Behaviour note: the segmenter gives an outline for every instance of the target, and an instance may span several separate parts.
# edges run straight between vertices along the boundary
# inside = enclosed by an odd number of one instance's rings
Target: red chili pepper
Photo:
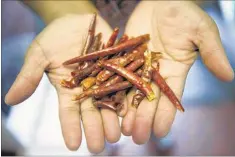
[[[72,89],[72,88],[76,87],[75,81],[74,78],[72,78],[68,81],[63,79],[60,83],[61,86],[64,87]]]
[[[87,61],[85,62],[80,62],[78,66],[77,70],[76,70],[72,72],[71,73],[72,76],[75,76],[76,73],[79,73],[85,69],[88,68],[94,64],[94,61]],[[94,38],[94,40],[90,48],[89,49],[88,53],[91,53],[97,50],[98,50],[99,46],[99,45],[101,42],[102,33],[97,34]]]
[[[106,87],[102,87],[102,88],[99,87],[95,89],[92,89],[84,91],[82,94],[78,95],[75,96],[73,100],[74,100],[74,101],[83,99],[83,98],[92,96],[97,97],[97,98],[102,97],[114,92],[128,88],[132,86],[132,84],[131,83],[127,81],[122,81],[124,82],[117,83],[117,84]]]
[[[83,88],[83,90],[86,90],[93,86],[95,84],[96,78],[94,77],[89,77],[85,78],[85,79],[81,81],[81,85]]]
[[[136,108],[138,108],[139,105],[144,98],[145,97],[144,93],[143,93],[139,90],[137,88],[135,95],[133,97],[131,105]]]
[[[121,91],[116,92],[116,94],[111,96],[112,101],[116,103],[117,104],[123,104],[124,99],[126,95],[126,89]]]
[[[107,81],[100,85],[100,87],[104,87],[109,86],[116,83],[123,81],[123,77],[119,75],[115,75],[112,77]],[[142,58],[138,59],[129,64],[126,68],[126,69],[130,71],[134,71],[144,64],[144,60],[145,59]]]
[[[90,54],[88,53],[92,53],[98,50],[101,43],[102,33],[98,33],[94,38],[93,42],[89,49],[87,53]]]
[[[141,77],[143,70],[142,69],[138,69],[135,73],[137,76]]]
[[[91,53],[98,50],[99,46],[99,45],[101,42],[102,33],[98,33],[94,38],[92,43],[88,49],[88,52],[86,49],[87,54]],[[92,65],[93,64],[95,64],[91,61],[88,61],[84,62],[80,62],[78,66],[77,71],[83,70],[84,69]],[[92,36],[91,38],[93,38]],[[84,55],[83,53],[82,55]]]
[[[151,84],[146,83],[138,76],[132,72],[127,70],[124,68],[120,66],[113,64],[109,62],[100,62],[100,66],[101,66],[120,75],[125,78],[131,83],[134,85],[144,93],[147,97],[149,101],[155,99],[155,95],[150,85]]]
[[[88,54],[83,56],[76,57],[72,59],[68,60],[67,61],[63,63],[63,65],[67,65],[79,62],[95,59],[97,58],[106,56],[114,54],[122,51],[131,47],[134,47],[145,42],[149,40],[149,34],[145,34],[129,40],[124,43],[118,44],[120,45],[115,45],[111,47],[103,49],[104,50],[97,51],[93,53]]]
[[[106,48],[113,46],[115,42],[119,32],[119,28],[115,28],[107,43],[105,47]]]
[[[95,77],[102,69],[99,67],[98,67],[93,71],[92,72],[89,76],[91,77]]]
[[[92,65],[80,71],[77,70],[77,71],[70,72],[72,73],[70,74],[74,77],[78,77],[82,79],[92,73],[92,71],[96,69],[97,65],[95,64]]]
[[[125,42],[128,40],[128,37],[125,33],[119,40],[117,43],[117,45]],[[122,56],[127,52],[125,51],[121,51],[123,52],[120,52],[116,54],[113,55],[112,58],[116,58]]]
[[[171,89],[167,84],[163,78],[160,74],[157,69],[154,69],[153,72],[152,78],[154,82],[158,85],[161,90],[169,99],[175,106],[177,109],[183,112],[184,112],[184,109],[180,102],[174,93]]]
[[[114,111],[118,111],[117,110],[115,102],[111,101],[97,100],[99,101],[94,101],[93,104],[99,108],[103,108],[110,109]]]
[[[108,44],[107,42],[106,48],[113,46],[113,44],[114,44],[118,34],[119,30],[118,28],[115,28],[109,39]],[[101,70],[100,68],[96,68],[90,75],[92,77],[96,76]],[[100,47],[101,49],[100,50],[104,49],[105,48],[104,44]],[[102,60],[105,60],[109,58],[107,58],[102,58]]]
[[[141,73],[142,77],[142,78],[146,83],[150,83],[151,81],[152,75],[151,77],[152,73],[152,55],[150,51],[145,51],[144,55],[145,57],[145,61],[142,74]],[[138,89],[137,88],[136,93],[133,97],[132,102],[132,106],[136,108],[138,107],[141,102],[144,98],[145,97],[144,93],[143,93]]]
[[[117,64],[121,66],[125,66],[134,60],[139,59],[137,58],[143,57],[144,53],[147,48],[147,45],[145,44],[143,44],[139,46],[130,53],[128,53],[128,55],[113,59],[107,60],[109,61],[113,63],[113,64]],[[106,69],[105,69],[102,71],[97,75],[96,84],[99,85],[103,82],[110,78],[113,74],[114,76],[114,72],[110,71]]]
[[[87,39],[83,50],[82,55],[83,55],[87,54],[88,50],[90,47],[92,42],[93,42],[95,30],[96,18],[97,14],[96,16],[96,13],[94,13],[89,27]]]
[[[128,35],[124,34],[119,40],[117,44],[123,43],[127,41],[128,39]]]
[[[116,94],[111,96],[112,101],[116,103],[117,105],[118,110],[120,110],[124,104],[123,103],[124,99],[126,95],[126,93],[128,89],[126,89],[116,92]],[[135,72],[138,76],[141,76],[142,70],[140,69]]]
[[[84,62],[80,62],[76,70],[75,70],[71,73],[76,73],[82,70],[87,68],[93,64],[92,61],[88,61]]]

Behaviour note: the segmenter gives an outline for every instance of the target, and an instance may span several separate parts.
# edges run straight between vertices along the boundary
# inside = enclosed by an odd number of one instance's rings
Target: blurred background
[[[60,130],[60,126],[58,118],[57,107],[58,102],[56,94],[45,75],[37,90],[30,98],[20,105],[13,107],[7,106],[4,102],[4,97],[18,74],[23,63],[24,55],[28,47],[34,38],[45,26],[39,17],[28,8],[18,1],[11,1],[3,0],[2,3],[2,70],[2,84],[1,88],[2,92],[1,99],[2,125],[2,155],[68,155],[84,154],[88,153],[85,142],[77,152],[69,152],[64,145],[62,136]],[[235,81],[228,83],[224,83],[215,78],[204,66],[199,57],[189,72],[184,92],[182,102],[186,109],[186,113],[178,113],[170,134],[166,137],[162,139],[156,139],[153,135],[149,142],[142,146],[135,145],[129,137],[124,137],[118,142],[112,145],[107,143],[107,147],[101,155],[218,155],[235,155]],[[217,23],[226,52],[232,66],[235,70],[235,1],[208,1],[204,2],[200,1],[200,5]],[[130,14],[139,2],[139,0],[115,0],[92,0],[100,11],[102,16],[109,22],[112,27],[120,27],[121,33],[124,31],[124,27]],[[56,98],[54,100],[48,99],[50,97]]]

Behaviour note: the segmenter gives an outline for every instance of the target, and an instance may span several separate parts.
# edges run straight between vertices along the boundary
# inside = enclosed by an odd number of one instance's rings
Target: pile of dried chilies
[[[71,64],[78,63],[78,67],[75,71],[71,72],[72,79],[68,81],[64,80],[60,81],[63,87],[72,88],[82,86],[84,93],[77,95],[72,99],[75,101],[80,101],[88,97],[92,97],[94,105],[99,108],[107,108],[116,111],[122,108],[124,99],[130,88],[135,87],[137,88],[135,95],[133,96],[132,105],[137,108],[141,101],[146,97],[150,101],[155,100],[155,95],[150,85],[151,81],[157,84],[161,90],[175,106],[179,111],[184,111],[184,109],[176,96],[159,73],[159,66],[158,61],[161,57],[161,53],[148,51],[147,43],[150,39],[149,34],[145,34],[134,38],[130,38],[126,35],[124,35],[116,42],[119,31],[119,29],[115,28],[107,43],[103,44],[101,40],[103,34],[99,33],[95,35],[96,14],[94,14],[91,21],[86,42],[81,56],[76,57],[66,61],[62,64],[65,66]]]

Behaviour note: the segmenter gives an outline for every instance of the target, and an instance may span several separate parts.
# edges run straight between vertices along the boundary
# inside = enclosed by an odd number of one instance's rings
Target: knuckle
[[[69,105],[67,106],[61,107],[59,111],[59,115],[60,119],[63,119],[63,117],[67,117],[67,115],[71,115],[73,113],[79,113],[79,106],[77,105]]]
[[[79,111],[78,106],[74,105],[69,105],[61,109],[66,112],[75,112],[76,111],[77,113],[78,109]]]

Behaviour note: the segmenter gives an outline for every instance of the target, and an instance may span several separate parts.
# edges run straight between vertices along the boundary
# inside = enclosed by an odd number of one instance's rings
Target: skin
[[[137,36],[142,34],[149,33],[151,37],[151,39],[148,45],[151,50],[163,53],[163,58],[159,60],[160,64],[160,73],[176,95],[180,100],[182,96],[186,78],[189,70],[197,57],[198,54],[200,54],[205,65],[216,77],[223,81],[231,82],[234,77],[234,73],[230,65],[221,42],[218,29],[214,21],[198,6],[194,3],[189,1],[142,1],[133,12],[127,24],[125,33],[131,36]],[[176,114],[176,109],[174,106],[164,94],[160,92],[158,87],[153,84],[152,86],[157,97],[156,99],[150,102],[146,99],[143,100],[137,110],[131,106],[131,102],[134,92],[133,90],[128,96],[128,111],[122,122],[122,133],[128,136],[132,135],[133,141],[137,144],[144,144],[149,140],[151,131],[158,137],[162,137],[166,136],[170,129]],[[194,51],[198,48],[200,53]]]
[[[59,1],[55,3],[54,1],[26,1],[25,3],[40,15],[41,17],[47,25],[45,29],[38,35],[32,43],[27,52],[23,66],[13,85],[8,92],[5,98],[5,102],[10,105],[15,105],[24,101],[32,95],[36,89],[44,73],[46,73],[51,83],[55,88],[57,92],[59,101],[59,116],[62,132],[66,146],[71,150],[78,150],[82,140],[81,121],[83,126],[88,148],[91,153],[100,153],[104,149],[105,139],[111,143],[118,141],[121,135],[121,131],[117,114],[115,112],[105,109],[100,112],[100,111],[93,106],[91,99],[88,99],[79,105],[79,104],[71,100],[75,94],[78,94],[82,92],[82,88],[67,89],[60,86],[60,81],[63,79],[70,78],[70,73],[76,69],[76,65],[66,66],[61,65],[64,61],[74,57],[79,56],[82,52],[92,15],[91,13],[97,12],[94,6],[88,1]],[[113,31],[108,24],[98,15],[97,18],[96,33],[103,32],[103,41],[106,42]]]
[[[112,111],[104,109],[100,112],[92,106],[91,99],[88,99],[80,105],[70,100],[72,96],[82,91],[79,87],[73,90],[62,88],[59,85],[60,80],[70,76],[68,74],[76,68],[73,66],[65,67],[61,66],[62,62],[81,54],[82,49],[91,17],[90,13],[96,12],[95,7],[88,1],[47,1],[25,1],[25,3],[40,15],[40,16],[48,26],[38,35],[29,48],[25,58],[25,62],[22,69],[5,98],[6,103],[10,105],[15,105],[22,102],[32,95],[36,89],[45,70],[52,84],[57,90],[59,101],[59,115],[62,131],[66,146],[71,150],[77,150],[81,143],[81,117],[85,132],[88,149],[93,153],[100,153],[104,148],[104,139],[112,143],[117,141],[120,137],[120,129],[117,115]],[[151,33],[151,41],[148,43],[151,50],[164,52],[164,57],[160,61],[160,73],[166,80],[169,85],[177,95],[179,99],[181,98],[187,73],[197,56],[195,50],[196,46],[199,47],[201,55],[205,64],[212,73],[222,80],[229,81],[233,80],[234,74],[225,55],[219,36],[218,30],[214,22],[201,9],[191,2],[187,1],[160,2],[152,1],[144,1],[139,4],[132,15],[127,25],[125,33],[129,36],[136,36],[147,33]],[[157,98],[150,102],[145,99],[140,105],[137,111],[129,105],[135,92],[131,92],[128,96],[128,112],[122,123],[122,131],[124,135],[132,135],[134,142],[138,144],[144,143],[149,139],[152,128],[157,137],[165,136],[169,130],[173,122],[176,110],[166,97],[160,92],[156,85],[152,85]],[[105,43],[111,34],[112,30],[103,19],[98,16],[97,23],[96,32],[102,32]],[[122,113],[124,115],[127,110],[127,105]]]

